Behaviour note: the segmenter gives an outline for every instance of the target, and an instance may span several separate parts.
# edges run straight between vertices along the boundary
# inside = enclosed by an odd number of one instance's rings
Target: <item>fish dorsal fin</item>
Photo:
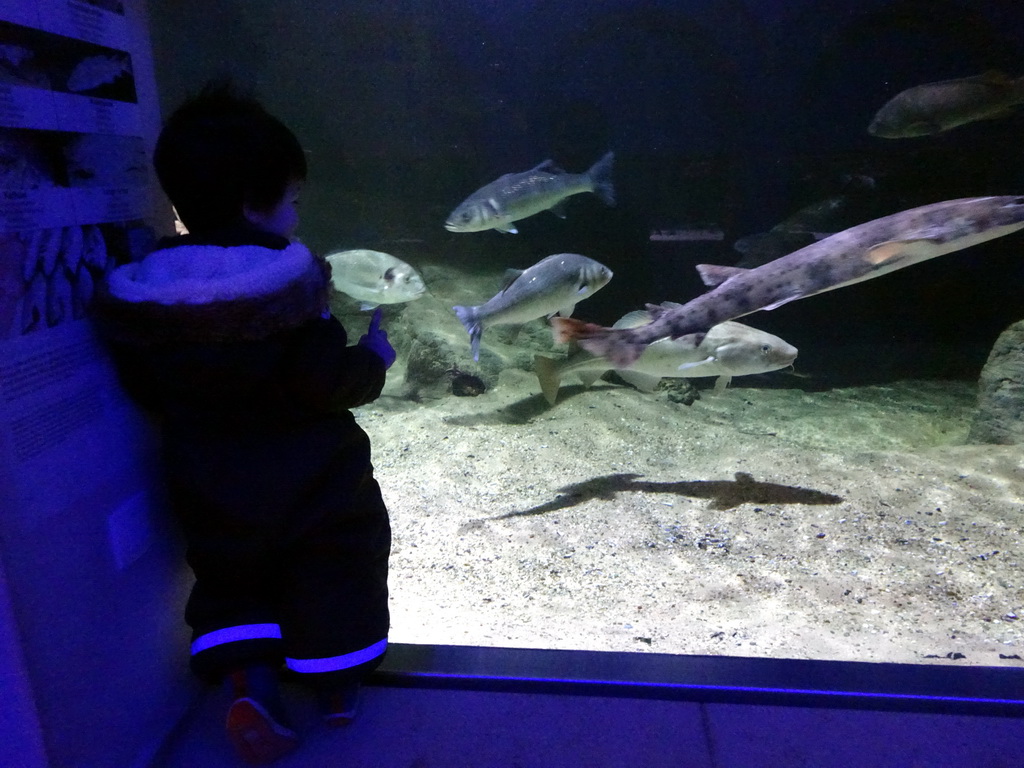
[[[939,241],[926,238],[887,241],[876,245],[867,250],[864,259],[877,267],[901,258],[917,255],[923,250],[934,248]]]
[[[651,323],[651,316],[649,312],[642,310],[636,310],[625,315],[612,325],[612,329],[626,329],[639,327]]]
[[[731,278],[740,274],[750,271],[744,268],[719,265],[699,264],[696,268],[703,282],[709,287],[715,287],[722,284]]]
[[[683,304],[676,302],[669,301],[665,301],[660,304],[663,309],[669,310],[681,308]]]
[[[525,271],[511,268],[505,271],[499,292],[503,293],[508,290],[511,286]]]
[[[663,306],[649,303],[646,306],[646,310],[650,316],[652,322],[658,318],[667,311]]]
[[[556,174],[565,174],[566,172],[554,163],[554,161],[550,159],[546,159],[529,171],[530,172],[546,172]]]

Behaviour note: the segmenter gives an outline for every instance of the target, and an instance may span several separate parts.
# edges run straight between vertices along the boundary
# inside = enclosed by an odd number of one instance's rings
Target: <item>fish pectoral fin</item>
[[[802,293],[798,290],[793,293],[783,297],[777,301],[767,306],[760,308],[767,310],[776,309],[784,304],[787,304],[798,299],[804,298],[807,294]]]
[[[750,271],[743,268],[719,265],[699,264],[696,268],[704,284],[709,287],[715,287],[725,282],[729,279],[735,276]]]
[[[867,250],[864,257],[866,261],[877,267],[902,258],[913,256],[925,255],[939,244],[938,239],[918,238],[914,239],[886,241],[873,246]]]
[[[576,374],[585,388],[589,388],[606,372],[599,370],[594,370],[590,371],[581,371]]]
[[[564,200],[563,200],[550,207],[549,211],[560,218],[564,219],[567,217],[566,210],[566,204]]]
[[[618,369],[615,373],[625,381],[640,391],[649,393],[657,390],[661,377],[626,369]]]
[[[709,356],[703,360],[681,364],[677,369],[681,371],[687,370],[690,371],[697,367],[716,362],[716,358],[713,356]]]
[[[360,311],[368,311],[374,309],[379,306],[379,303],[372,302],[366,301],[360,302]]]
[[[715,394],[720,394],[724,392],[729,385],[732,377],[729,375],[722,375],[717,378],[713,390]]]
[[[510,221],[510,223],[497,225],[493,228],[499,231],[510,234],[518,234],[517,228]]]
[[[942,132],[942,126],[936,123],[929,121],[916,121],[908,125],[906,131],[912,136],[934,135]]]
[[[524,272],[524,270],[514,269],[507,269],[503,275],[502,282],[498,293],[505,293],[511,286]]]

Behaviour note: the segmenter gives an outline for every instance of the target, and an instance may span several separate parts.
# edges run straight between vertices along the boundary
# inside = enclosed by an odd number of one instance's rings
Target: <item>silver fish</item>
[[[473,193],[452,212],[445,224],[446,230],[454,232],[473,232],[495,229],[509,233],[517,233],[514,222],[548,209],[564,219],[564,200],[573,195],[591,191],[610,206],[615,204],[614,188],[610,178],[614,156],[613,152],[608,152],[585,173],[573,174],[561,170],[548,159],[529,171],[504,175]]]
[[[675,338],[704,333],[718,323],[865,280],[1024,229],[1024,196],[999,196],[946,201],[911,209],[854,226],[752,270],[701,264],[697,267],[704,282],[713,289],[672,310],[649,304],[654,319],[650,324],[634,329],[610,329],[568,318],[552,320],[556,342],[577,339],[586,350],[608,358],[617,367],[629,367],[654,340],[668,336]]]
[[[1007,116],[1013,113],[1013,107],[1024,103],[1024,78],[1013,79],[1002,73],[993,71],[977,76],[924,84],[902,91],[885,104],[877,113],[867,129],[871,135],[892,139],[926,136],[949,130],[968,123]]]
[[[592,295],[607,284],[613,275],[610,269],[594,260],[579,254],[564,253],[548,256],[526,270],[507,270],[501,290],[484,304],[475,306],[454,306],[454,311],[470,335],[474,360],[478,360],[480,340],[485,325],[519,324],[558,313],[565,317],[569,316],[578,302]]]
[[[778,337],[737,322],[728,321],[712,327],[699,343],[695,344],[693,335],[678,339],[662,338],[648,345],[638,359],[626,369],[615,369],[618,375],[641,391],[653,392],[662,378],[690,378],[716,376],[715,392],[725,390],[733,376],[761,373],[782,369],[792,364],[797,355],[797,349]],[[543,393],[549,404],[554,405],[562,377],[575,373],[587,387],[605,372],[613,368],[607,359],[579,350],[564,360],[535,355],[535,370]],[[639,311],[628,314],[614,324],[613,328],[631,328],[650,323],[650,312]],[[661,305],[670,309],[681,305],[667,302]]]
[[[393,304],[411,301],[421,297],[426,289],[421,277],[415,269],[405,262],[387,253],[365,249],[353,249],[328,254],[326,258],[331,270],[331,283],[335,289],[360,301],[360,309],[367,310],[382,304]]]

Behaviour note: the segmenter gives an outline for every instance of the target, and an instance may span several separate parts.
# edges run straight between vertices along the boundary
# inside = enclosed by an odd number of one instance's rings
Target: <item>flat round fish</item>
[[[354,249],[327,254],[326,259],[331,269],[331,281],[334,288],[362,302],[364,308],[369,308],[382,304],[402,303],[420,298],[425,291],[425,285],[416,270],[405,262],[387,253],[366,249]]]

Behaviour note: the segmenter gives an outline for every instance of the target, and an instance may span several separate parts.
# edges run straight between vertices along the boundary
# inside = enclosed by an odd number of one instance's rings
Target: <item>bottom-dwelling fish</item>
[[[484,304],[470,307],[460,306],[452,307],[469,334],[474,360],[478,360],[480,340],[485,326],[519,324],[560,313],[564,317],[569,316],[577,303],[590,296],[608,283],[612,276],[611,270],[594,260],[579,254],[564,253],[549,256],[525,270],[507,270],[501,290]]]
[[[697,346],[691,337],[678,339],[662,338],[647,346],[640,357],[629,367],[615,370],[620,377],[641,391],[653,392],[662,378],[690,378],[716,376],[715,392],[725,390],[733,376],[761,373],[782,369],[792,364],[797,355],[797,349],[779,337],[736,322],[725,322],[712,327]],[[612,366],[607,359],[579,349],[563,360],[535,355],[535,370],[543,393],[549,404],[554,405],[562,377],[575,373],[587,388]],[[650,312],[636,311],[628,314],[615,323],[614,328],[633,328],[650,322]],[[667,301],[662,307],[671,308],[681,306]]]
[[[662,337],[680,338],[692,334],[702,334],[716,324],[763,309],[772,309],[785,303],[869,279],[930,259],[1024,229],[1024,196],[999,196],[946,201],[911,209],[854,226],[752,270],[700,264],[697,268],[704,282],[713,289],[680,306],[668,309],[655,305],[647,306],[654,318],[650,324],[631,329],[611,329],[571,319],[552,319],[555,342],[562,343],[576,339],[585,350],[608,358],[616,368],[626,368],[635,361],[651,343]]]

